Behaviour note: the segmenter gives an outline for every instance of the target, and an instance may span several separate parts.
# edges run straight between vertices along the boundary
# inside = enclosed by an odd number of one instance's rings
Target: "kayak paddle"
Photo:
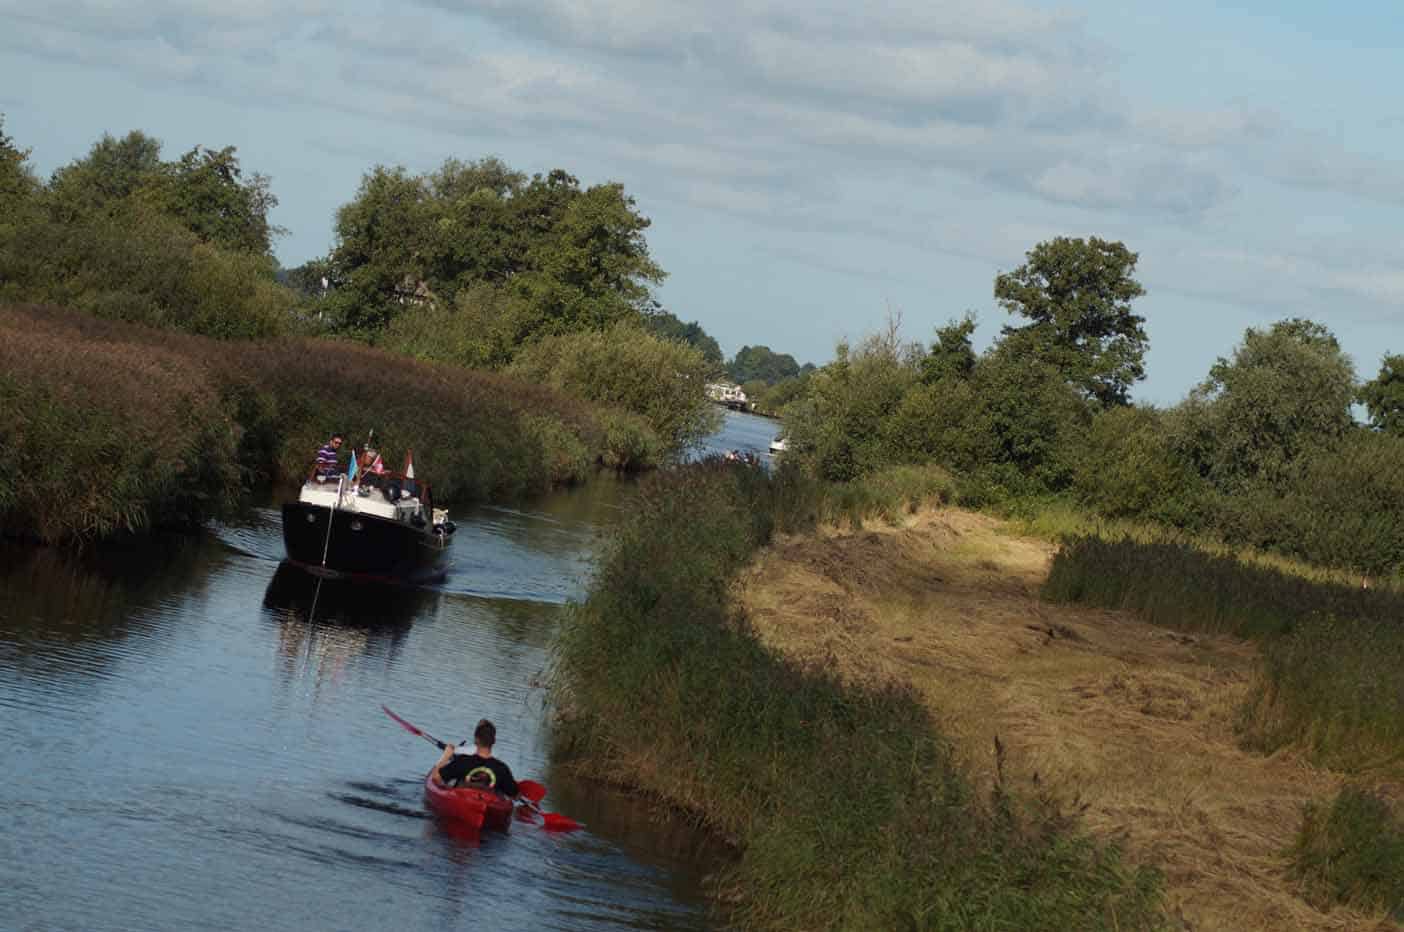
[[[518,782],[519,794],[529,808],[542,816],[544,826],[547,830],[558,831],[571,831],[581,827],[579,823],[561,814],[542,810],[538,804],[547,792],[545,786],[535,781],[523,780]],[[383,704],[381,709],[393,720],[410,733],[423,738],[441,750],[447,748],[447,744],[441,741],[397,715]]]
[[[382,704],[382,710],[391,718],[405,729],[415,735],[423,738],[433,744],[440,749],[445,749],[448,745],[423,731],[397,715],[386,706]]]

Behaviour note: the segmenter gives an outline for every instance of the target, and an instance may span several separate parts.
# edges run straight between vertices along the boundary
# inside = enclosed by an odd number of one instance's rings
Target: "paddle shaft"
[[[404,729],[415,735],[423,738],[433,744],[441,750],[448,748],[447,744],[430,735],[397,715],[382,704],[382,710],[397,723],[401,725]]]

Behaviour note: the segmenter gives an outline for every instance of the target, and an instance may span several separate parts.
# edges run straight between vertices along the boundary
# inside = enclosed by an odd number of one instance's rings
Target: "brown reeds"
[[[549,388],[501,375],[418,361],[346,341],[305,338],[270,341],[221,341],[108,320],[55,308],[29,305],[0,308],[0,440],[12,456],[0,480],[0,526],[7,532],[54,540],[96,537],[168,523],[188,523],[225,512],[248,487],[260,481],[300,481],[318,445],[335,429],[357,446],[370,436],[393,469],[412,448],[418,475],[432,480],[438,500],[506,499],[580,479],[599,460],[624,469],[645,466],[658,446],[639,419],[567,397]]]

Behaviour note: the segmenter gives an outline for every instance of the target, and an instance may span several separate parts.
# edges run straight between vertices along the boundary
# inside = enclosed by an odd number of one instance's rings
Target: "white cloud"
[[[1247,101],[1199,108],[1126,96],[1119,81],[1117,53],[1093,39],[1081,17],[1018,2],[875,3],[730,0],[707,5],[669,0],[448,0],[394,7],[361,0],[253,0],[244,4],[0,0],[0,48],[145,77],[154,88],[173,83],[230,101],[355,114],[374,124],[491,143],[529,140],[568,170],[587,157],[606,175],[674,204],[698,206],[785,234],[810,229],[897,242],[1012,266],[1036,239],[1054,233],[1120,235],[1148,257],[1161,284],[1242,302],[1296,307],[1318,301],[1360,302],[1360,313],[1395,313],[1404,303],[1397,252],[1361,258],[1363,233],[1345,225],[1336,245],[1305,247],[1289,223],[1217,253],[1201,248],[1204,237],[1222,242],[1264,223],[1254,214],[1307,191],[1397,205],[1404,202],[1404,163],[1345,152],[1337,140],[1293,126],[1283,115]],[[1349,204],[1313,204],[1301,214],[1349,213]],[[344,151],[353,139],[325,142]],[[376,151],[397,150],[382,137]]]

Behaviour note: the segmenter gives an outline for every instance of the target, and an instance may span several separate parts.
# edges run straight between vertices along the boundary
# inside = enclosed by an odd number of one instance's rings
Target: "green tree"
[[[1079,499],[1106,517],[1156,521],[1178,527],[1197,529],[1203,525],[1210,489],[1189,460],[1176,449],[1163,412],[1151,407],[1127,406],[1099,411],[1092,420],[1084,443],[1076,450],[1073,463],[1074,489]]]
[[[792,355],[774,353],[766,345],[751,346],[747,345],[741,348],[727,365],[727,373],[732,380],[739,384],[754,380],[762,380],[771,386],[785,379],[797,377],[800,373],[800,367]]]
[[[993,292],[1004,310],[1027,318],[1031,322],[1021,327],[1004,327],[1004,342],[1021,353],[1039,358],[1058,369],[1084,396],[1105,407],[1127,403],[1130,386],[1144,378],[1143,358],[1149,341],[1142,326],[1145,319],[1131,312],[1131,301],[1145,292],[1133,276],[1138,256],[1122,244],[1093,237],[1089,239],[1059,237],[1039,244],[1026,254],[1027,261],[1016,270],[998,275]]]
[[[215,150],[196,146],[165,168],[158,190],[164,211],[182,220],[202,241],[233,250],[271,256],[274,237],[284,231],[269,222],[269,213],[277,204],[267,176],[255,173],[245,182],[234,145]]]
[[[20,149],[4,131],[4,116],[0,113],[0,223],[5,223],[7,218],[12,218],[22,205],[27,205],[41,186],[28,163],[29,149]]]
[[[356,197],[337,211],[335,222],[336,244],[329,259],[334,289],[326,301],[338,327],[353,332],[379,331],[403,308],[406,300],[415,301],[418,284],[423,279],[425,263],[419,246],[429,226],[428,193],[423,179],[410,175],[404,168],[377,166],[363,177]]]
[[[806,394],[786,407],[784,422],[792,456],[822,478],[833,481],[848,481],[900,460],[904,449],[894,444],[889,422],[919,378],[918,354],[899,340],[894,322],[883,332],[866,338],[855,350],[840,342],[834,361],[810,374]]]
[[[646,328],[651,332],[662,337],[693,346],[701,352],[704,359],[717,370],[721,369],[724,357],[717,341],[708,334],[697,321],[684,323],[673,314],[660,308],[654,308],[644,318]]]
[[[1404,437],[1404,355],[1387,355],[1383,358],[1380,370],[1376,378],[1366,383],[1361,387],[1359,399],[1367,408],[1372,426],[1379,430]]]
[[[51,208],[60,222],[69,222],[122,207],[137,195],[148,192],[161,181],[166,168],[160,157],[161,142],[136,129],[119,140],[107,133],[93,145],[86,156],[56,170],[51,178],[47,188]]]
[[[267,177],[256,172],[246,180],[233,145],[217,150],[196,146],[175,162],[162,161],[160,141],[137,130],[120,139],[105,134],[85,156],[55,171],[48,186],[48,205],[60,223],[75,223],[91,217],[119,213],[138,203],[179,220],[202,241],[224,248],[271,257],[273,238],[283,231],[270,222],[268,214],[278,204]]]
[[[1354,426],[1350,408],[1357,394],[1354,366],[1326,327],[1308,320],[1294,319],[1277,322],[1265,331],[1249,328],[1230,358],[1220,358],[1211,369],[1208,378],[1193,391],[1178,415],[1180,443],[1206,476],[1225,492],[1233,492],[1250,482],[1279,483],[1290,478],[1301,455],[1335,444]]]
[[[429,175],[412,176],[402,168],[377,167],[365,176],[355,199],[337,211],[337,243],[329,259],[336,292],[328,301],[342,329],[368,336],[382,330],[399,315],[427,302],[458,308],[458,295],[485,285],[504,291],[513,302],[511,326],[518,342],[584,329],[603,329],[620,320],[636,319],[649,306],[650,286],[662,281],[663,272],[651,259],[643,234],[649,224],[617,183],[581,189],[576,178],[561,170],[527,178],[494,159],[471,163],[450,160]]]
[[[970,311],[961,319],[952,321],[936,330],[937,339],[921,363],[922,381],[928,384],[934,384],[948,377],[967,378],[974,369],[977,358],[972,345],[972,337],[977,325],[976,316]]]

